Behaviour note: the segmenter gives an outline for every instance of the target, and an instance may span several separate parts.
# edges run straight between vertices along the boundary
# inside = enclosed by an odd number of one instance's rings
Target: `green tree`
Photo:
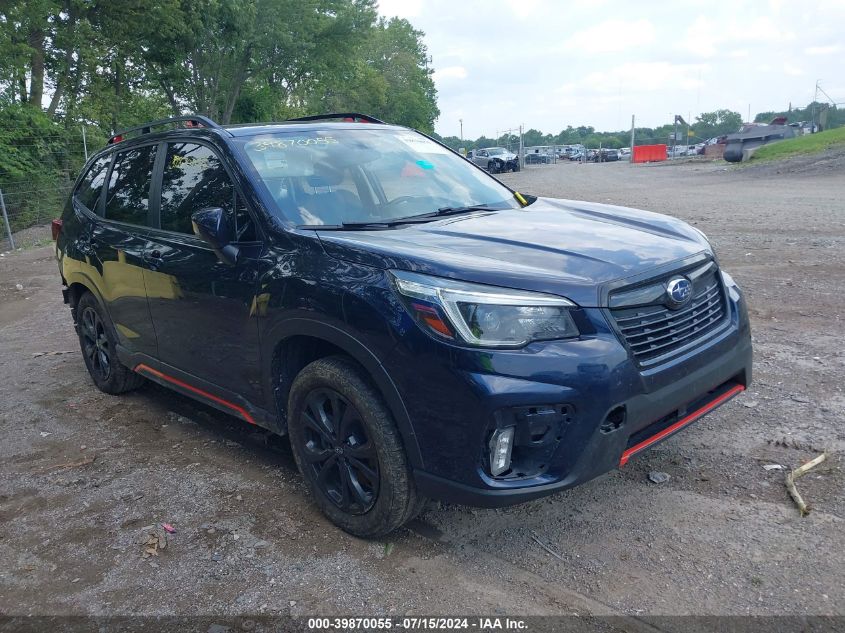
[[[742,124],[742,117],[739,113],[726,109],[720,109],[713,112],[706,112],[697,116],[693,128],[696,138],[705,139],[726,134],[737,132]]]
[[[387,121],[416,128],[426,132],[433,132],[434,122],[439,115],[431,69],[427,65],[427,50],[422,40],[423,33],[417,30],[405,19],[394,18],[389,20],[380,18],[361,46],[360,57],[346,66],[338,64],[336,72],[327,72],[315,86],[307,105],[311,111],[359,111],[372,114]]]

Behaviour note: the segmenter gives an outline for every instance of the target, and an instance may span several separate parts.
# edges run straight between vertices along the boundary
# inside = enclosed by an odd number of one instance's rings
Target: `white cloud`
[[[805,48],[804,51],[805,55],[814,56],[829,55],[837,53],[842,50],[842,46],[838,44],[834,45],[822,46],[813,46]]]
[[[631,48],[644,46],[653,42],[655,38],[655,29],[652,23],[645,19],[639,19],[632,21],[613,19],[592,26],[577,32],[565,40],[565,45],[572,53],[584,48],[590,54],[619,52]]]
[[[468,75],[467,69],[462,66],[450,66],[443,68],[435,69],[434,76],[435,80],[448,79],[466,79]]]
[[[796,35],[791,31],[781,29],[770,16],[761,16],[748,23],[734,23],[730,32],[730,37],[741,37],[747,40],[762,42],[782,42],[794,39]]]
[[[687,51],[695,56],[703,58],[714,58],[724,49],[732,45],[758,45],[762,43],[787,42],[795,39],[795,33],[781,28],[770,16],[760,16],[749,20],[733,17],[726,21],[713,19],[700,15],[687,27],[685,36],[677,48]]]
[[[540,0],[508,0],[508,4],[513,12],[518,18],[523,19],[535,16],[540,8]]]
[[[587,87],[598,93],[620,93],[653,92],[657,90],[672,88],[689,90],[698,87],[701,83],[699,79],[701,72],[708,69],[707,65],[679,64],[673,64],[669,62],[627,62],[604,72],[596,72],[588,74],[584,82]]]
[[[423,0],[379,0],[378,5],[379,13],[387,17],[397,17],[409,19],[420,15],[423,5]]]
[[[718,42],[717,35],[718,30],[716,24],[708,18],[704,16],[698,16],[690,26],[686,30],[686,34],[681,43],[680,47],[687,50],[694,55],[700,57],[707,58],[715,56],[718,50],[717,47]]]

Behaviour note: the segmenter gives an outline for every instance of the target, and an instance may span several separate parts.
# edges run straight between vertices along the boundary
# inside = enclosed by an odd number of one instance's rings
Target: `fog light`
[[[497,429],[493,434],[489,442],[490,454],[490,468],[492,476],[497,476],[505,472],[510,468],[511,458],[515,427],[511,426],[503,429]]]

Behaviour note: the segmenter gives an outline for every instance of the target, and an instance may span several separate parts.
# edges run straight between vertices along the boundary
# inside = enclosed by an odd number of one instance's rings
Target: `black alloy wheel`
[[[92,307],[86,307],[82,313],[80,323],[83,352],[88,362],[88,366],[93,374],[103,382],[108,381],[112,370],[112,355],[113,351],[101,318]]]
[[[303,432],[302,457],[313,474],[317,485],[326,497],[342,511],[352,515],[362,515],[372,508],[378,496],[380,479],[378,455],[358,411],[344,396],[329,388],[313,390],[306,398],[302,414]]]
[[[91,378],[101,391],[114,395],[120,394],[139,388],[144,382],[144,378],[123,365],[118,356],[118,339],[107,312],[90,292],[83,292],[76,305],[76,328],[85,364]]]
[[[417,492],[401,435],[383,398],[364,369],[350,357],[330,356],[313,361],[299,372],[291,385],[287,413],[287,428],[294,458],[318,507],[331,521],[344,530],[359,537],[372,538],[383,536],[401,526],[418,514],[426,500]]]

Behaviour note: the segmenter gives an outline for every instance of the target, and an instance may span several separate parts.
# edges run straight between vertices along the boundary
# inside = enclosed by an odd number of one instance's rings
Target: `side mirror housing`
[[[195,234],[209,244],[221,261],[230,265],[237,263],[239,251],[238,247],[230,243],[232,230],[225,211],[218,207],[212,207],[199,210],[191,215],[193,230]]]

